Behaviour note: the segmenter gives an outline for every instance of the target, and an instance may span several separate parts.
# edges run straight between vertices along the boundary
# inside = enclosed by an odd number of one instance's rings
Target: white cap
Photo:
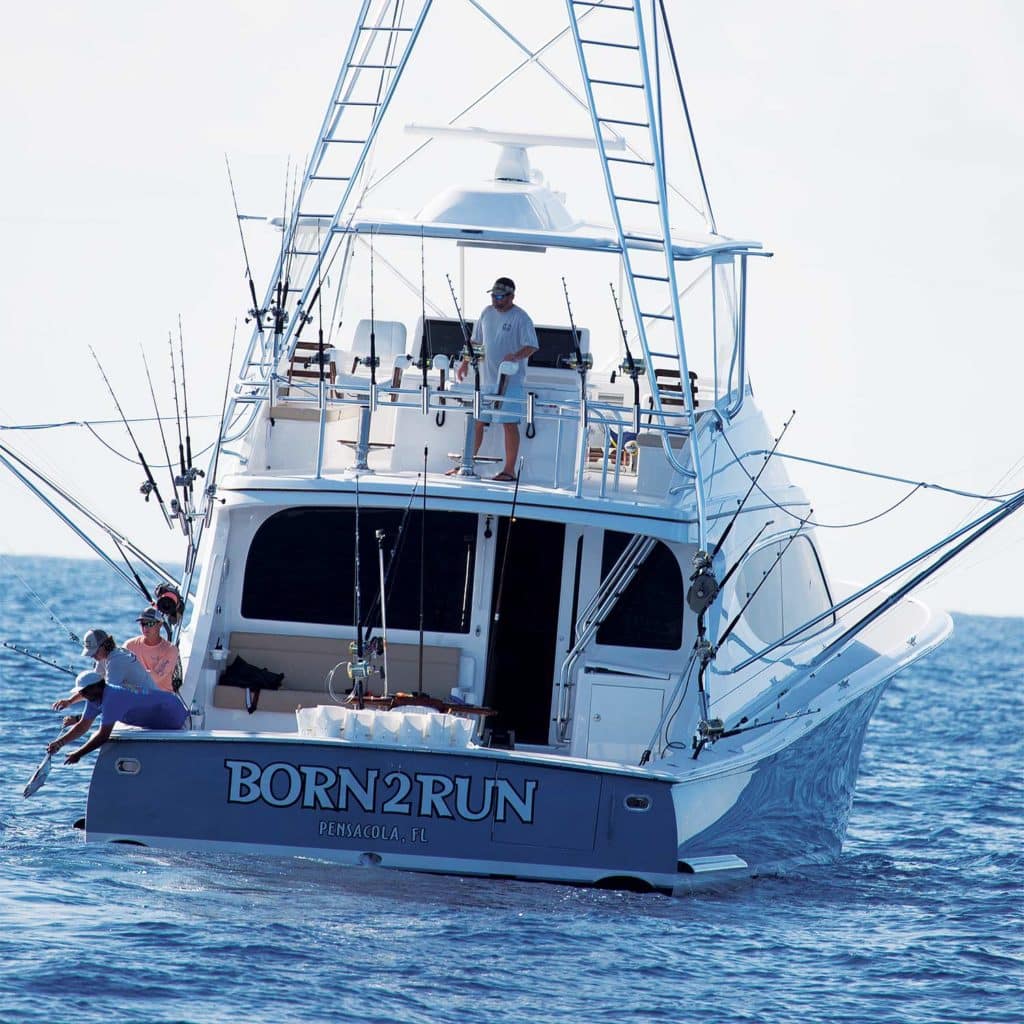
[[[90,629],[85,634],[83,640],[82,657],[95,657],[98,652],[101,645],[107,640],[109,635],[103,629]]]
[[[75,681],[75,691],[81,691],[96,684],[105,682],[104,677],[97,672],[91,670],[87,670],[78,674]]]

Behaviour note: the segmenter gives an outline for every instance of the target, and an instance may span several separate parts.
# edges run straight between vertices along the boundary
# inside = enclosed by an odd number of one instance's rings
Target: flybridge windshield
[[[547,368],[565,368],[575,351],[572,329],[565,327],[537,326],[536,331],[540,349],[529,360],[529,366]],[[427,318],[426,323],[427,358],[440,354],[458,358],[464,346],[462,326],[457,319]],[[585,352],[588,348],[588,330],[579,329],[580,348]],[[466,320],[466,329],[472,333],[474,320]],[[415,339],[415,346],[418,353],[419,339]]]

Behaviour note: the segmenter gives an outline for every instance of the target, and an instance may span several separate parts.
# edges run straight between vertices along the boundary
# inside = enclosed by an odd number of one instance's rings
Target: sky
[[[1014,3],[873,2],[826,5],[808,0],[671,5],[676,43],[719,228],[726,235],[760,239],[775,256],[751,268],[747,357],[757,399],[776,429],[796,410],[783,449],[793,454],[978,492],[1005,492],[1024,486],[1024,448],[1017,386],[1024,373],[1018,303],[1024,266],[1024,125],[1018,102],[1024,91],[1024,8]],[[167,336],[182,321],[195,450],[209,441],[221,399],[232,328],[247,306],[242,258],[224,166],[229,154],[243,212],[271,216],[279,211],[286,164],[305,159],[344,52],[355,5],[333,2],[81,3],[41,0],[12,12],[0,41],[4,159],[0,164],[0,334],[5,371],[0,381],[0,425],[116,416],[88,347],[93,346],[129,417],[152,413],[139,347],[146,352],[163,414],[172,412]],[[45,433],[0,431],[0,438],[55,474],[157,558],[177,561],[182,545],[136,493],[141,474],[78,427]],[[977,504],[921,492],[868,529],[821,529],[818,539],[833,574],[866,580],[981,511]],[[440,122],[493,71],[515,63],[515,52],[465,0],[436,0],[432,29],[458,57],[422,70],[409,118]],[[1024,515],[1001,526],[926,590],[924,599],[947,610],[1024,616]],[[87,555],[80,542],[0,468],[0,552]],[[910,489],[791,465],[790,472],[813,496],[817,520],[838,525],[872,517]],[[541,77],[525,78],[517,104],[491,107],[462,123],[529,131],[582,133],[563,102],[546,98]],[[489,176],[495,153],[461,146],[424,172],[462,182]],[[524,41],[544,41],[559,4],[491,2],[495,13],[515,11]],[[572,206],[579,155],[536,157]],[[269,273],[270,244],[253,233],[247,238],[257,280]],[[102,439],[130,456],[123,429],[105,429]],[[159,438],[139,431],[146,457],[158,462]]]

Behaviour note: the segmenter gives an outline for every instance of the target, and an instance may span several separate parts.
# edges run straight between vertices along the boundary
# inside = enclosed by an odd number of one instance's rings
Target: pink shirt
[[[145,645],[143,637],[137,636],[125,642],[124,647],[138,658],[161,690],[173,692],[172,677],[179,658],[177,647],[163,638],[156,645]]]

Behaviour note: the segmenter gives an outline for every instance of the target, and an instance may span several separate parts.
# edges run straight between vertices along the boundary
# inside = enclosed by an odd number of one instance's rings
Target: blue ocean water
[[[341,868],[312,861],[181,854],[85,844],[71,823],[83,814],[89,766],[55,767],[46,785],[28,801],[20,793],[58,724],[49,706],[71,678],[0,648],[0,694],[4,738],[0,757],[0,1023],[105,1021],[109,1024],[386,1022],[476,1024],[499,1022],[809,1022],[1008,1022],[1024,1021],[1024,620],[958,616],[953,640],[890,684],[869,730],[847,844],[838,863],[682,898]],[[74,632],[101,624],[122,640],[141,604],[99,563],[50,559],[0,558],[0,636],[81,669],[74,646],[12,573],[20,573]]]

